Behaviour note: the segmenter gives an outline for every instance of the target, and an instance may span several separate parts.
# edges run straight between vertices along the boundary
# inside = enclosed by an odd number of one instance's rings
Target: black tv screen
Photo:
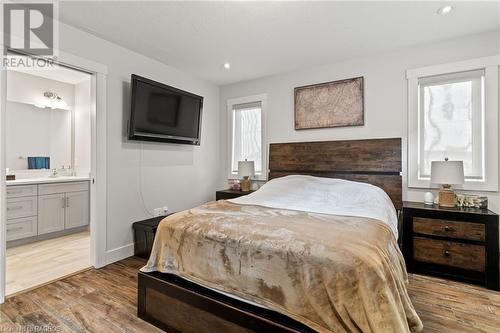
[[[132,140],[139,140],[156,141],[200,145],[201,120],[201,116],[203,104],[203,97],[133,74],[131,80],[132,100],[131,113],[128,138]]]

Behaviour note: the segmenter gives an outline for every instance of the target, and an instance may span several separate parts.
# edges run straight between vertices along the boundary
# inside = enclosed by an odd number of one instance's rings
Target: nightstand
[[[133,223],[134,237],[134,255],[147,259],[149,259],[151,252],[157,228],[160,222],[166,217],[175,213],[170,213],[164,216],[159,216],[140,221]]]
[[[499,216],[486,209],[460,208],[447,208],[434,205],[430,206],[414,202],[403,202],[403,250],[408,272],[433,275],[483,285],[489,289],[500,290],[499,285]]]
[[[254,192],[254,190],[246,191],[235,190],[225,189],[227,190],[222,190],[216,191],[216,200],[222,200],[231,199],[250,194],[250,193]]]

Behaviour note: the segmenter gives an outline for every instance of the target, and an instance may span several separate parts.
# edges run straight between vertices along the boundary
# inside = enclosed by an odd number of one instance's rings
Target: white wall
[[[90,75],[89,79],[75,85],[74,129],[74,151],[75,163],[74,168],[78,175],[88,175],[91,169],[91,86]]]
[[[219,167],[219,88],[215,85],[182,72],[174,68],[64,24],[60,24],[59,31],[60,38],[59,47],[62,51],[100,63],[108,67],[107,84],[107,159],[107,249],[113,258],[118,259],[132,254],[133,249],[132,222],[149,217],[147,210],[166,205],[174,212],[214,199]],[[133,73],[203,96],[204,100],[201,146],[193,146],[169,144],[140,143],[126,140],[126,124],[130,110],[130,76]],[[146,210],[141,203],[140,188],[141,182]],[[141,145],[143,150],[141,161]]]
[[[413,68],[486,56],[500,54],[500,31],[490,32],[402,50],[395,52],[364,57],[324,66],[254,80],[221,87],[220,94],[221,128],[225,130],[220,136],[221,164],[219,175],[219,183],[221,187],[227,184],[227,136],[225,129],[227,128],[226,103],[228,99],[258,94],[267,93],[267,131],[268,143],[303,141],[401,137],[406,139],[407,127],[406,119],[407,111],[407,82],[405,78],[405,70]],[[293,117],[293,87],[348,78],[365,76],[365,125],[361,127],[320,129],[295,131]],[[404,185],[404,200],[423,201],[423,191],[409,189]],[[490,208],[499,213],[500,203],[498,194],[489,192]],[[404,161],[403,169],[406,173],[406,151],[403,155]]]

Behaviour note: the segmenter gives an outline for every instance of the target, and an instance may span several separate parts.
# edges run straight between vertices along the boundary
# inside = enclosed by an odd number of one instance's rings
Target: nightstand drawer
[[[481,245],[474,245],[448,241],[444,241],[419,237],[413,237],[413,258],[418,261],[456,267],[471,270],[483,272],[485,271],[485,247]]]
[[[423,234],[441,236],[471,240],[481,241],[485,241],[485,228],[484,224],[478,223],[473,223],[440,219],[436,219],[417,217],[413,217],[413,232]]]

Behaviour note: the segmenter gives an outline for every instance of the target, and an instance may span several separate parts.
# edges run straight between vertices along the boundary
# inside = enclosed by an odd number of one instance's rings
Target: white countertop
[[[52,177],[34,178],[26,178],[22,179],[10,180],[6,181],[7,186],[14,185],[27,185],[40,184],[49,183],[66,182],[87,181],[91,179],[87,176],[60,176],[56,177]]]

